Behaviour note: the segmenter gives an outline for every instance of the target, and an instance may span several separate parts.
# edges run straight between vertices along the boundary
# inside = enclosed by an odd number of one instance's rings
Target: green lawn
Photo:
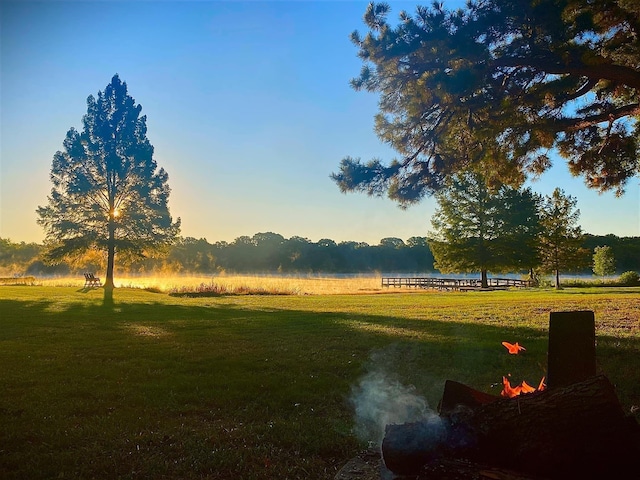
[[[391,293],[366,295],[228,296],[184,299],[137,289],[116,289],[114,310],[102,308],[102,290],[84,292],[72,287],[1,286],[0,295],[0,479],[98,478],[235,479],[332,479],[338,470],[364,447],[365,438],[357,438],[352,394],[365,374],[376,372],[415,390],[435,410],[446,378],[498,395],[503,374],[535,385],[546,372],[547,331],[550,311],[593,310],[596,316],[598,369],[613,381],[626,412],[640,405],[640,288],[611,288],[453,293]],[[508,355],[501,341],[518,342],[527,348],[521,355]]]

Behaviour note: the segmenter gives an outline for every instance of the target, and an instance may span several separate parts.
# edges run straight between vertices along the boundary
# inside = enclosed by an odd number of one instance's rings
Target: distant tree
[[[66,276],[70,274],[71,272],[69,265],[63,262],[55,264],[47,264],[39,260],[36,260],[28,265],[25,271],[26,275],[47,275]]]
[[[282,248],[282,255],[285,260],[286,270],[289,271],[304,270],[306,266],[305,263],[308,253],[312,245],[309,239],[298,236],[294,236],[284,241]]]
[[[328,271],[338,271],[341,261],[338,257],[340,251],[338,248],[337,244],[334,240],[326,238],[322,238],[315,244],[313,249],[310,250],[309,261],[310,270],[315,272]]]
[[[22,242],[18,243],[14,243],[9,239],[0,238],[0,274],[10,276],[21,274],[29,265],[39,261],[39,257],[43,246],[33,243],[28,243]]]
[[[429,239],[429,244],[435,260],[434,265],[440,272],[449,273],[481,272],[482,287],[488,287],[487,272],[507,272],[528,269],[537,263],[535,247],[536,236],[539,231],[539,222],[537,212],[538,197],[529,189],[520,191],[504,184],[495,190],[488,188],[483,177],[476,173],[467,172],[450,177],[447,182],[447,186],[435,195],[439,205],[431,221],[435,232]]]
[[[171,249],[167,259],[177,266],[176,273],[183,272],[189,272],[206,273],[215,271],[216,265],[216,258],[213,252],[213,246],[207,242],[204,238],[197,239],[193,237],[188,237],[184,238],[179,238]]]
[[[283,255],[283,245],[285,240],[282,235],[271,232],[263,232],[255,234],[251,239],[256,246],[256,263],[253,267],[260,271],[276,271],[282,268],[283,263],[285,259]]]
[[[231,270],[239,272],[248,272],[253,270],[256,263],[256,246],[251,237],[244,235],[234,239],[234,241],[227,247],[228,253],[227,257]]]
[[[285,240],[282,235],[271,232],[261,232],[253,235],[252,240],[255,245],[267,248],[271,250],[274,250],[281,246]]]
[[[593,272],[597,275],[602,277],[604,283],[604,276],[615,274],[616,271],[615,260],[612,248],[606,245],[604,246],[599,246],[595,247],[593,257]]]
[[[538,248],[540,259],[540,271],[554,274],[554,285],[556,289],[560,289],[560,271],[576,271],[588,266],[589,256],[589,251],[581,246],[583,241],[583,235],[582,230],[578,222],[580,214],[580,210],[576,208],[577,200],[566,194],[560,188],[556,188],[551,196],[546,196],[540,203],[540,220],[542,228],[539,238]]]
[[[380,240],[379,245],[375,247],[376,254],[380,269],[384,272],[399,271],[406,271],[408,263],[408,259],[406,245],[402,239],[395,237],[385,237]]]
[[[106,253],[107,262],[104,289],[105,303],[112,301],[114,282],[113,276],[116,253],[121,259],[141,257],[165,251],[175,240],[179,232],[180,220],[172,221],[167,204],[170,191],[167,173],[162,169],[158,170],[153,155],[154,150],[147,138],[146,116],[140,116],[141,108],[127,92],[127,86],[116,74],[103,92],[99,91],[96,99],[92,94],[87,98],[87,112],[83,119],[83,131],[69,130],[63,143],[64,151],[59,151],[54,155],[51,172],[52,189],[46,206],[37,208],[38,222],[45,230],[47,251],[46,258],[51,263],[95,249]]]
[[[595,235],[585,234],[585,240],[582,246],[593,252],[596,246],[606,245],[611,247],[616,263],[616,269],[619,271],[640,271],[640,236],[632,237],[619,237],[612,234],[595,236]]]
[[[340,271],[345,273],[366,272],[375,270],[373,249],[365,242],[346,241],[338,243],[338,247],[342,263],[340,266]]]
[[[317,245],[318,247],[327,248],[335,248],[337,245],[335,241],[331,239],[325,238],[318,240]]]
[[[412,236],[406,240],[406,243],[407,247],[412,248],[424,248],[424,247],[428,248],[428,238],[424,237]]]
[[[405,243],[402,239],[395,237],[385,237],[380,240],[379,246],[387,248],[395,249],[399,249],[400,248],[405,247]]]
[[[406,244],[409,250],[408,255],[413,259],[413,266],[412,270],[415,272],[431,272],[434,268],[434,260],[433,255],[429,246],[428,239],[427,237],[420,237],[414,236],[407,239]]]
[[[377,136],[400,155],[387,165],[377,158],[363,164],[359,158],[345,157],[332,177],[343,192],[356,191],[388,196],[404,207],[440,189],[448,176],[479,164],[482,171],[492,174],[488,181],[520,186],[528,176],[537,176],[552,166],[548,150],[555,149],[567,162],[572,174],[582,176],[588,186],[599,191],[613,190],[622,195],[626,183],[640,172],[640,39],[640,3],[635,0],[590,1],[578,0],[487,0],[469,2],[464,9],[446,10],[441,2],[433,2],[431,7],[418,6],[414,15],[400,11],[398,24],[388,22],[389,4],[370,3],[363,18],[368,30],[364,37],[355,31],[351,38],[364,64],[360,75],[351,81],[352,88],[380,94],[379,111],[374,120]]]

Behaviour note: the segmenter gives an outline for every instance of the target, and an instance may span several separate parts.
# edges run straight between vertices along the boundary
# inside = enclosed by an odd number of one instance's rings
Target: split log
[[[440,416],[442,423],[437,429],[445,428],[446,434],[442,435],[440,430],[423,442],[424,450],[421,454],[415,447],[408,456],[401,440],[403,436],[417,442],[426,427],[420,422],[388,427],[382,446],[383,459],[388,469],[402,475],[417,474],[425,467],[442,459],[461,458],[480,464],[486,464],[544,478],[617,478],[630,469],[640,469],[640,427],[635,419],[625,415],[612,385],[605,376],[596,376],[565,387],[555,388],[511,398],[502,398],[476,406],[467,406]]]

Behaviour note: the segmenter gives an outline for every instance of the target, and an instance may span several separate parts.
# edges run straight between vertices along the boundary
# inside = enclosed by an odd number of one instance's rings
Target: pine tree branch
[[[588,65],[582,62],[574,61],[567,62],[555,56],[547,54],[541,55],[533,55],[525,58],[513,57],[503,57],[496,59],[493,63],[494,69],[507,68],[532,68],[540,72],[552,75],[569,75],[589,78],[592,80],[608,80],[640,90],[640,72],[636,69],[621,65],[612,64],[604,58],[600,58],[601,62],[596,65]]]

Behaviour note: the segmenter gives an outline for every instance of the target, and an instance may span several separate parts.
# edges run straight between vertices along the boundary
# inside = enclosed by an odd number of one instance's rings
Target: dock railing
[[[388,277],[382,276],[382,287],[395,288],[416,288],[446,290],[481,290],[481,279],[477,278],[451,278],[429,277]],[[508,278],[488,278],[488,288],[493,289],[522,288],[531,286],[531,281],[527,280]]]

